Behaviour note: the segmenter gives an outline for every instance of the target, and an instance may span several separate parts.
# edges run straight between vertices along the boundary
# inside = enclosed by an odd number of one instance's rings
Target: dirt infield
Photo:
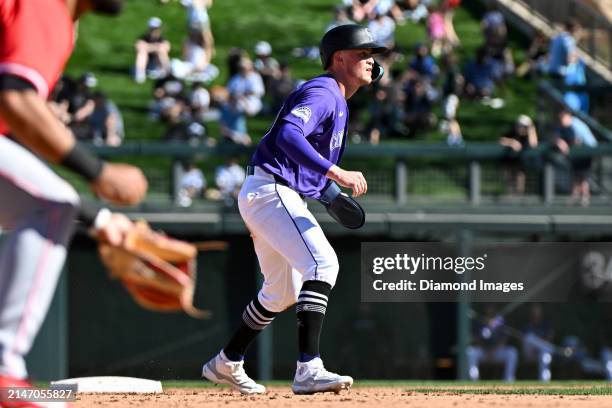
[[[560,407],[567,408],[599,408],[612,406],[612,396],[572,395],[486,395],[445,392],[415,392],[406,387],[358,387],[340,394],[328,393],[309,396],[295,396],[288,387],[271,387],[267,394],[255,396],[242,396],[225,388],[168,388],[161,394],[137,394],[125,395],[109,394],[105,395],[79,394],[75,407],[182,407],[281,407],[285,408],[300,407],[316,408],[331,407],[372,407],[383,408],[396,406],[415,408],[469,408],[473,407],[510,408]]]

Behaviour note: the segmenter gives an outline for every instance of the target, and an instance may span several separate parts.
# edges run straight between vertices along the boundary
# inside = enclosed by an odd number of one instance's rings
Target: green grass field
[[[408,392],[423,393],[438,393],[484,395],[607,395],[612,395],[612,386],[601,381],[552,381],[546,384],[534,381],[519,381],[512,383],[508,383],[496,381],[464,382],[460,381],[411,381],[367,380],[361,381],[357,380],[353,387],[357,388],[370,387],[386,387],[401,388]],[[213,383],[200,381],[163,381],[163,388],[206,388],[215,387]],[[290,381],[261,382],[268,387],[290,387]]]
[[[158,0],[129,0],[123,14],[116,20],[89,14],[80,22],[79,35],[74,53],[66,72],[76,77],[89,70],[97,75],[100,89],[106,92],[118,105],[124,117],[127,142],[141,140],[159,141],[166,129],[163,124],[149,120],[147,116],[148,105],[152,98],[152,80],[140,85],[133,82],[130,72],[134,58],[133,42],[146,30],[147,18],[158,15],[164,22],[164,34],[172,43],[171,57],[179,57],[181,44],[186,32],[185,24],[186,16],[185,9],[175,0],[163,5]],[[242,47],[251,53],[255,42],[267,39],[272,45],[274,58],[288,61],[295,78],[307,79],[321,73],[319,61],[293,57],[290,51],[295,47],[317,44],[325,26],[332,18],[332,10],[337,0],[224,0],[215,2],[209,11],[216,45],[216,54],[213,61],[221,70],[220,76],[214,81],[214,85],[224,85],[227,80],[226,56],[230,47]],[[465,141],[496,141],[502,132],[509,128],[519,114],[524,113],[534,116],[535,110],[535,82],[513,78],[497,91],[497,96],[505,99],[506,107],[496,110],[475,101],[462,101],[457,115]],[[479,2],[464,2],[464,7],[457,9],[454,22],[462,44],[456,51],[463,63],[474,55],[476,49],[482,42],[479,24],[482,8]],[[170,178],[169,160],[162,157],[126,157],[121,159],[141,166],[151,181],[151,197],[168,197]],[[464,187],[454,188],[451,177],[433,170],[439,183],[431,185],[421,183],[412,185],[410,193],[415,195],[464,197]],[[397,44],[409,54],[400,65],[405,66],[416,43],[426,40],[425,25],[408,22],[398,28],[396,34]],[[248,120],[249,133],[255,141],[259,140],[273,121],[272,115],[262,115]],[[525,39],[511,31],[510,43],[517,66],[524,59]],[[225,158],[208,157],[198,162],[209,182],[214,178],[214,170]],[[380,169],[383,164],[380,160],[369,159],[356,162],[346,162],[347,167],[365,169],[371,168]],[[445,135],[434,129],[417,137],[419,142],[443,143]],[[75,177],[67,175],[68,179],[75,184],[80,192],[87,192],[88,188]],[[218,126],[214,123],[207,123],[209,134],[218,139]],[[403,139],[389,139],[383,135],[383,141],[410,143]],[[441,110],[438,106],[434,111],[439,115]],[[421,178],[428,178],[426,171]]]
[[[136,38],[145,31],[147,18],[158,15],[164,22],[164,33],[173,45],[172,57],[180,56],[180,46],[185,35],[185,10],[176,0],[164,5],[154,0],[132,0],[127,2],[123,15],[117,19],[88,15],[81,22],[75,51],[66,72],[77,76],[86,71],[92,71],[98,76],[100,89],[106,91],[118,104],[125,118],[127,140],[158,139],[163,132],[163,126],[147,119],[146,110],[151,97],[151,80],[143,85],[135,84],[129,74],[134,58],[133,44]],[[335,0],[225,0],[215,2],[210,13],[216,45],[216,55],[213,61],[221,70],[221,74],[215,81],[215,85],[227,82],[226,57],[230,47],[241,47],[251,52],[255,43],[260,40],[268,40],[272,45],[276,59],[288,61],[296,78],[308,78],[321,73],[318,61],[291,57],[290,50],[295,47],[317,44],[325,26],[331,19]],[[503,109],[494,110],[477,102],[462,102],[458,117],[467,141],[497,140],[500,129],[511,124],[520,112],[533,115],[535,103],[535,85],[531,80],[511,79],[504,88],[498,90],[498,96],[504,98],[506,105]],[[457,10],[455,17],[455,26],[462,43],[457,52],[462,62],[474,55],[476,49],[482,42],[479,25],[481,9],[477,2],[466,2],[465,7]],[[415,44],[426,39],[425,26],[407,23],[398,27],[396,37],[399,46],[411,53]],[[249,119],[249,131],[255,139],[261,137],[271,122],[271,115]],[[511,35],[510,42],[517,65],[524,59],[525,42],[518,35]],[[443,136],[436,131],[421,137],[431,142],[439,142]],[[213,124],[210,130],[214,136],[217,130]]]

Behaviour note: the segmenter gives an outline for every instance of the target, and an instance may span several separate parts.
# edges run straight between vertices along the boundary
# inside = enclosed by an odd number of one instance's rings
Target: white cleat
[[[207,379],[212,382],[218,384],[226,384],[243,394],[261,394],[266,392],[266,388],[262,385],[258,384],[247,375],[243,367],[244,361],[233,362],[228,359],[222,351],[205,364],[202,370],[202,377]]]
[[[317,358],[305,363],[297,362],[297,368],[293,384],[292,389],[295,394],[311,394],[321,392],[326,392],[331,391],[337,393],[344,389],[349,390],[353,383],[353,379],[349,376],[343,376],[327,371],[324,367],[321,358]]]

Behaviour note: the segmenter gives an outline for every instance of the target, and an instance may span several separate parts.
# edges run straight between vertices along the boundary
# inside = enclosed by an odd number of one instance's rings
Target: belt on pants
[[[248,165],[246,168],[246,172],[247,176],[250,175],[255,175],[256,171],[256,167],[258,172],[262,172],[269,176],[273,177],[276,183],[280,184],[293,189],[286,181],[277,175],[268,173],[263,169],[261,167],[257,166]],[[298,193],[302,199],[304,199],[304,195],[298,192]]]

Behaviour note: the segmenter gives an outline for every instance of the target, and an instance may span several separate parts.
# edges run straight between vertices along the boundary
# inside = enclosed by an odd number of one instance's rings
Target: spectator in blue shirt
[[[577,39],[580,29],[579,24],[573,20],[569,20],[564,24],[564,29],[551,40],[549,54],[549,74],[555,78],[563,78],[565,77],[571,54],[576,51],[577,45]]]
[[[227,140],[239,145],[243,145],[247,146],[251,144],[251,139],[247,132],[246,104],[245,99],[236,93],[230,93],[228,99],[221,104],[221,115],[219,121],[221,135]]]
[[[427,45],[423,44],[418,44],[415,48],[416,55],[412,59],[409,64],[409,68],[415,71],[426,80],[431,81],[435,80],[439,72],[439,69],[433,57],[429,54],[429,50]]]
[[[476,59],[467,63],[464,74],[465,80],[465,92],[468,97],[476,97],[478,98],[492,95],[495,83],[494,80],[494,73],[492,65],[487,55],[487,51],[484,47],[480,47],[477,51],[476,55]]]
[[[574,116],[567,110],[561,110],[558,115],[559,125],[556,131],[555,145],[563,154],[567,156],[573,147],[580,146],[597,147],[597,141],[588,126],[582,121]],[[588,180],[593,160],[589,157],[585,158],[570,158],[573,172],[572,188],[570,202],[571,204],[579,198],[582,206],[588,206],[590,201],[590,192]]]
[[[583,86],[587,84],[586,69],[584,62],[581,60],[576,52],[572,52],[566,70],[566,74],[564,78],[564,84],[567,86]],[[588,113],[589,105],[589,98],[588,93],[577,90],[569,90],[564,93],[564,100],[567,106],[573,110]]]

